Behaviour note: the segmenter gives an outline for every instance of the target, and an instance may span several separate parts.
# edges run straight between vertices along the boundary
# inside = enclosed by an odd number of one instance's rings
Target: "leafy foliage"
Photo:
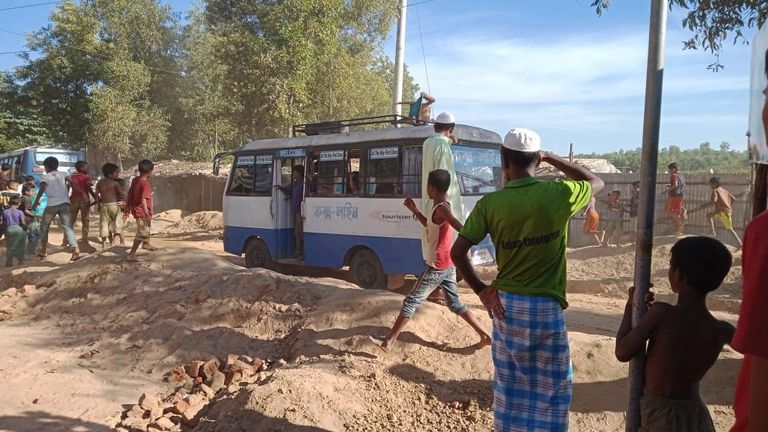
[[[670,163],[675,162],[679,164],[682,171],[694,173],[707,173],[711,171],[715,173],[748,173],[750,168],[748,151],[735,151],[730,149],[730,144],[726,142],[721,143],[718,150],[714,150],[709,142],[699,144],[699,148],[683,150],[676,146],[660,149],[658,165],[659,169],[662,173]],[[583,154],[575,156],[581,158],[600,158],[605,159],[624,172],[638,172],[641,164],[642,149],[624,150],[603,154]]]
[[[45,127],[52,139],[78,148],[87,146],[118,160],[146,157],[174,157],[206,160],[218,151],[230,149],[250,139],[285,136],[292,124],[389,113],[394,68],[381,48],[395,17],[395,6],[388,0],[261,0],[257,1],[207,0],[190,13],[183,26],[159,0],[72,0],[62,3],[51,16],[50,24],[28,38],[28,49],[36,54],[24,56],[25,64],[10,78],[12,98],[27,109],[26,117]],[[405,82],[406,94],[419,91],[408,75]],[[6,119],[3,109],[11,104],[0,105],[0,119]],[[0,134],[10,129],[0,125]],[[8,142],[23,142],[18,136]]]
[[[716,55],[716,61],[708,67],[717,72],[723,67],[719,62],[719,54],[725,42],[732,38],[734,44],[740,41],[745,42],[743,33],[744,29],[762,26],[768,19],[768,1],[762,0],[670,0],[670,8],[677,7],[687,11],[687,15],[683,20],[682,25],[693,33],[688,40],[683,42],[684,49],[705,49]],[[611,0],[593,0],[592,5],[596,10],[598,14],[602,14],[610,5]]]

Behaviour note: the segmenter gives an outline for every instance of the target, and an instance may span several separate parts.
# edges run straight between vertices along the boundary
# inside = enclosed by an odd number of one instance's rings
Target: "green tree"
[[[747,28],[759,28],[768,18],[768,2],[764,0],[670,0],[670,8],[676,7],[688,11],[682,22],[683,26],[692,32],[691,37],[682,44],[685,49],[703,49],[715,53],[716,61],[708,67],[716,71],[723,67],[719,62],[719,54],[724,44],[731,38],[734,44],[744,39],[743,30]],[[612,0],[593,0],[592,5],[596,10],[601,15],[610,4]]]

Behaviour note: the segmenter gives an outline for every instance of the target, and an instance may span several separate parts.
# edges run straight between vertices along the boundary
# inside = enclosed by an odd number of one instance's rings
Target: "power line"
[[[29,51],[23,50],[20,51],[10,51],[0,52],[0,55],[21,54],[24,53],[29,53]]]
[[[415,10],[416,11],[418,28],[421,45],[421,49],[422,53],[425,72],[426,79],[428,88],[429,94],[432,94],[430,82],[425,51],[420,18],[419,9],[417,6]]]
[[[58,4],[64,2],[61,0],[57,1],[54,1],[39,3],[24,5],[16,6],[12,7],[0,8],[0,12],[5,11],[22,9],[35,7],[40,6]]]

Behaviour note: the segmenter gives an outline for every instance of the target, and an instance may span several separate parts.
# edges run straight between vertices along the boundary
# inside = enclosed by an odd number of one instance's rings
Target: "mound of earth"
[[[94,425],[115,426],[121,414],[141,393],[168,394],[176,388],[162,379],[167,372],[190,361],[236,353],[265,359],[284,366],[270,371],[267,378],[221,394],[202,412],[196,430],[361,431],[402,430],[418,425],[419,430],[488,431],[492,423],[492,367],[490,349],[475,350],[476,334],[444,307],[429,303],[421,308],[391,352],[383,352],[371,337],[383,337],[400,309],[403,296],[397,293],[365,290],[336,279],[285,276],[267,270],[243,269],[201,249],[167,248],[139,264],[125,264],[123,249],[109,249],[70,265],[34,272],[17,270],[9,279],[15,287],[0,294],[0,314],[4,338],[0,339],[0,348],[7,356],[0,370],[6,391],[0,393],[0,429],[19,431],[97,429]],[[626,366],[613,359],[613,335],[620,319],[622,300],[575,293],[568,312],[575,377],[571,431],[622,431],[626,396]],[[733,418],[729,406],[739,362],[737,355],[726,351],[703,385],[704,400],[711,405],[719,430],[726,431]],[[606,276],[608,266],[598,258],[584,258],[596,273],[589,277],[572,251],[570,270],[587,281]],[[465,289],[461,294],[487,329],[492,325],[474,295]]]
[[[224,229],[223,214],[217,211],[201,211],[181,218],[177,221],[169,226],[164,230],[168,233],[188,233],[201,232],[221,231]]]

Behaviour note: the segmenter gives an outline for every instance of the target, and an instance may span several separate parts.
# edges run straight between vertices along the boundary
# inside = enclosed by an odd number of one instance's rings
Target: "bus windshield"
[[[49,157],[55,157],[59,162],[59,166],[68,167],[74,166],[80,157],[80,153],[76,151],[68,152],[39,151],[38,151],[35,151],[35,161],[37,165],[42,165],[45,159]]]
[[[502,173],[500,154],[498,148],[492,148],[458,145],[453,145],[451,148],[454,160],[454,166],[459,183],[462,195],[476,195],[496,191],[502,183],[503,171]]]

